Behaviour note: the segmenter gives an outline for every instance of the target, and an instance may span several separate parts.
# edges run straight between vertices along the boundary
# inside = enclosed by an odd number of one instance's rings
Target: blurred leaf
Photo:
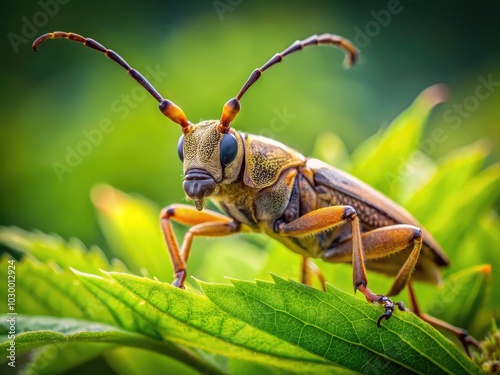
[[[379,132],[359,146],[352,155],[352,173],[377,189],[390,196],[395,196],[399,188],[402,168],[406,163],[412,152],[416,150],[425,124],[432,108],[446,99],[446,88],[442,85],[434,85],[423,91],[412,104],[409,108],[402,112],[389,126],[383,133]]]
[[[118,347],[107,351],[103,354],[108,364],[116,374],[137,375],[147,374],[149,375],[170,373],[171,374],[194,375],[200,374],[200,372],[172,358],[153,351],[130,347]]]
[[[18,315],[16,319],[16,331],[21,333],[16,334],[16,349],[22,351],[51,343],[58,349],[64,350],[69,343],[80,343],[85,342],[107,344],[114,344],[129,345],[152,350],[187,361],[195,368],[215,374],[219,374],[220,372],[201,362],[187,352],[168,342],[163,342],[149,338],[134,332],[126,331],[112,326],[86,321],[67,318],[56,318],[36,316],[26,316]],[[0,349],[5,351],[10,346],[10,341],[3,338],[0,344]],[[8,322],[3,320],[0,324],[0,329],[4,332],[8,331]],[[110,345],[104,345],[102,349],[108,349]]]
[[[285,280],[275,276],[275,284],[267,282],[254,283],[236,280],[232,280],[234,286],[200,283],[202,289],[210,299],[223,310],[257,328],[307,350],[334,363],[358,372],[371,373],[465,373],[479,373],[479,369],[452,344],[435,330],[414,315],[398,313],[378,331],[376,327],[376,322],[381,313],[380,309],[359,300],[336,288],[329,286],[327,294],[296,282]]]
[[[92,190],[92,200],[98,211],[98,216],[103,232],[115,255],[127,264],[130,270],[135,273],[158,278],[162,280],[170,280],[172,276],[172,269],[170,265],[170,261],[160,229],[160,208],[145,199],[130,196],[107,185],[99,185]]]
[[[432,229],[434,235],[439,242],[446,250],[452,260],[457,255],[459,258],[458,250],[464,238],[470,231],[471,226],[475,227],[481,215],[491,209],[493,205],[500,197],[500,164],[497,163],[482,171],[469,180],[466,187],[466,191],[458,191],[451,193],[447,200],[447,205],[436,215],[430,216],[426,226]],[[467,251],[478,251],[472,248]]]
[[[467,244],[472,244],[473,240],[477,237],[476,242],[477,246],[480,250],[480,262],[490,262],[492,269],[492,286],[500,285],[500,218],[494,213],[492,212],[480,219],[480,224],[476,233],[469,235],[470,241],[464,241],[464,249]],[[495,316],[500,323],[500,288],[493,287],[491,291],[492,293],[491,304],[492,310],[491,315]],[[463,255],[464,251],[461,252]]]
[[[468,188],[467,184],[473,175],[478,171],[488,152],[485,142],[477,142],[473,144],[456,150],[446,156],[439,164],[433,175],[429,180],[427,184],[423,185],[411,198],[404,206],[419,220],[425,225],[429,217],[434,216],[436,212],[441,212],[448,206],[454,204],[453,198],[456,193],[465,195]]]
[[[491,266],[491,285],[500,285],[500,221],[497,215],[493,212],[486,212],[478,220],[478,222],[473,231],[468,232],[456,252],[457,255],[453,258],[453,264],[455,269],[462,269],[472,265],[489,263]],[[495,287],[491,289],[491,297],[489,306],[475,320],[474,331],[483,335],[487,329],[492,316],[500,320],[500,289]]]
[[[101,250],[96,246],[92,246],[89,250],[77,239],[73,239],[67,243],[57,235],[49,235],[39,232],[29,232],[13,227],[0,227],[0,243],[11,248],[19,251],[24,255],[33,257],[43,263],[53,262],[62,269],[66,269],[71,266],[76,267],[86,272],[98,272],[100,269],[122,271],[126,270],[123,264],[116,260],[113,261],[113,266],[111,267],[109,262],[106,258]]]
[[[23,374],[30,375],[41,375],[45,374],[50,375],[68,372],[78,366],[99,356],[104,352],[115,346],[115,344],[107,344],[99,341],[95,343],[85,340],[80,341],[72,339],[49,344],[35,348],[30,352],[29,361],[26,367],[23,367]]]
[[[113,316],[102,305],[79,281],[70,270],[62,270],[52,264],[43,264],[32,258],[26,258],[20,262],[16,262],[16,295],[22,296],[22,303],[16,304],[15,309],[17,314],[45,315],[83,319],[110,324],[115,323]],[[7,281],[7,258],[3,258],[0,264],[0,276]],[[7,289],[1,288],[0,297],[7,301]],[[5,312],[7,305],[3,305],[1,309]]]
[[[323,161],[328,164],[347,171],[351,169],[350,157],[344,143],[341,138],[334,133],[326,132],[319,136],[316,140],[313,151],[312,156]]]
[[[288,374],[307,375],[332,374],[333,375],[352,375],[357,373],[355,372],[344,368],[333,366],[326,367],[321,370],[315,368],[304,366],[298,366],[293,369],[285,369],[260,363],[245,361],[237,359],[231,359],[229,368],[231,374],[246,375],[252,375],[256,374],[263,375],[284,375]]]
[[[217,239],[216,241],[210,241],[209,246],[206,250],[202,269],[198,271],[196,275],[215,282],[223,282],[226,276],[247,279],[253,279],[258,276],[266,263],[269,255],[268,253],[245,241],[243,241],[241,236],[236,237],[229,237]]]
[[[437,296],[429,305],[428,310],[429,314],[458,327],[470,330],[480,310],[485,304],[490,297],[491,279],[491,265],[481,265],[468,268],[448,276],[445,281],[444,285]]]
[[[272,280],[270,272],[281,275],[284,277],[290,278],[298,281],[301,271],[302,256],[292,252],[282,244],[274,240],[272,240],[267,243],[265,250],[268,255],[267,262],[261,270],[260,274],[255,276],[257,278],[267,280]]]

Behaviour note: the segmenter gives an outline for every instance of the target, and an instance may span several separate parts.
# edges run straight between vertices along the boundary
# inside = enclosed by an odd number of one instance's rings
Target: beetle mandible
[[[193,238],[197,236],[216,237],[242,232],[264,232],[302,256],[302,282],[309,284],[311,273],[325,280],[311,258],[320,258],[328,262],[347,262],[353,265],[353,288],[362,292],[368,301],[382,305],[385,310],[376,323],[390,318],[396,306],[402,311],[407,310],[401,302],[394,303],[389,297],[397,294],[408,285],[415,313],[432,324],[447,329],[456,334],[465,346],[477,343],[465,331],[420,312],[411,285],[412,279],[437,284],[440,280],[439,268],[448,264],[448,258],[431,235],[411,214],[381,193],[352,176],[318,160],[306,158],[298,152],[276,141],[263,137],[236,131],[230,126],[240,109],[240,101],[244,94],[261,76],[264,71],[283,60],[285,56],[314,45],[334,45],[347,52],[345,62],[348,67],[354,64],[358,57],[358,50],[350,41],[332,34],[315,35],[303,40],[297,40],[282,52],[276,54],[260,68],[254,70],[237,95],[224,105],[220,120],[210,120],[192,124],[181,109],[171,101],[163,98],[141,73],[134,69],[116,53],[92,39],[70,32],[55,32],[42,35],[33,42],[33,50],[46,40],[64,38],[81,43],[104,54],[120,65],[159,102],[159,109],[167,117],[181,126],[182,134],[178,144],[178,154],[183,163],[184,175],[183,188],[187,196],[196,205],[172,204],[161,211],[161,225],[175,273],[173,285],[183,288],[186,275],[186,266]],[[375,294],[367,286],[366,268],[395,277],[387,295]],[[171,224],[172,220],[190,227],[181,246],[177,243]],[[211,198],[226,214],[204,209],[205,198]]]

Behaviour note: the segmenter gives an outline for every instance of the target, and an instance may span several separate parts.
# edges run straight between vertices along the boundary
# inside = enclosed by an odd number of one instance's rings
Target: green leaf
[[[317,138],[312,154],[315,158],[319,159],[328,164],[347,171],[351,169],[350,158],[345,145],[341,138],[334,133],[326,132]]]
[[[467,184],[473,175],[478,171],[488,152],[486,142],[477,142],[473,144],[456,150],[446,156],[443,160],[439,162],[438,167],[427,183],[422,186],[408,201],[405,206],[415,217],[425,225],[428,221],[430,217],[434,216],[437,212],[441,212],[454,203],[453,199],[455,194],[466,194],[468,189]]]
[[[203,363],[189,352],[173,344],[152,339],[140,334],[124,330],[111,326],[87,321],[64,318],[56,318],[37,316],[26,316],[18,315],[16,319],[16,332],[21,332],[15,335],[16,350],[22,351],[52,343],[57,351],[65,349],[69,343],[81,343],[86,342],[93,343],[108,344],[103,346],[103,350],[109,348],[109,344],[115,344],[131,346],[152,350],[175,358],[184,359],[185,363],[190,363],[192,367],[215,374],[221,373],[217,369],[211,368],[205,363]],[[10,342],[3,337],[0,346],[0,350],[5,351],[9,348]],[[3,332],[8,331],[8,321],[0,321],[0,328]]]
[[[40,312],[54,316],[71,316],[82,319],[92,319],[95,324],[100,321],[128,331],[148,335],[150,339],[168,342],[175,346],[183,345],[249,361],[255,361],[289,371],[293,373],[297,366],[312,373],[335,373],[336,369],[322,360],[306,352],[256,330],[224,314],[207,299],[196,294],[189,293],[160,282],[122,274],[111,274],[112,278],[80,273],[74,274],[46,264],[41,264],[30,257],[16,264],[18,280],[16,287],[18,295],[29,296],[33,300],[28,304],[25,296],[17,311],[31,314]],[[0,268],[1,271],[7,270],[7,258],[3,258]],[[42,337],[40,344],[47,343],[52,341],[51,335]],[[197,356],[207,356],[197,350]],[[40,322],[39,329],[43,328]]]
[[[81,283],[70,270],[62,270],[55,264],[41,264],[35,259],[28,257],[16,263],[16,290],[17,302],[15,306],[15,312],[19,314],[46,315],[92,320],[98,322],[111,324],[115,323],[113,316],[104,307]],[[7,258],[3,258],[0,263],[0,277],[7,281]],[[5,302],[7,299],[7,288],[0,288],[0,296]],[[7,304],[0,306],[2,311],[7,308]]]
[[[0,243],[18,251],[25,255],[29,255],[43,263],[54,263],[62,269],[66,269],[71,266],[76,267],[86,272],[96,272],[100,269],[122,271],[126,270],[123,264],[115,260],[111,265],[100,249],[96,246],[92,246],[89,250],[77,239],[72,239],[67,243],[60,237],[56,235],[49,235],[37,231],[33,232],[25,231],[21,229],[13,227],[0,227]]]
[[[115,255],[125,263],[133,273],[158,278],[162,280],[170,280],[172,276],[171,263],[160,228],[160,208],[144,198],[130,196],[107,185],[99,185],[91,191],[92,200],[98,211],[98,217],[103,232]]]
[[[478,314],[480,309],[489,297],[491,282],[491,265],[481,265],[468,268],[453,274],[447,277],[443,287],[433,301],[429,304],[428,309],[429,314],[445,321],[453,325],[469,330]]]
[[[465,237],[471,233],[471,227],[478,225],[478,220],[485,212],[489,211],[494,204],[500,197],[500,162],[490,166],[476,175],[468,181],[466,191],[458,191],[451,194],[448,199],[449,204],[436,215],[431,216],[427,222],[426,227],[431,228],[433,234],[441,245],[445,248],[450,258],[459,257],[458,250]]]
[[[265,251],[244,240],[242,236],[234,238],[230,237],[217,239],[216,241],[211,241],[206,250],[208,254],[204,254],[203,268],[196,273],[197,277],[201,277],[214,282],[224,282],[224,276],[243,278],[241,279],[253,279],[258,276],[261,270],[263,269],[269,254]],[[227,251],[232,248],[237,248],[237,251]]]
[[[64,342],[50,343],[40,347],[32,349],[29,355],[29,362],[25,368],[23,366],[23,374],[30,375],[48,375],[65,373],[86,362],[96,359],[105,352],[116,346],[115,344],[97,343],[93,343],[89,341],[70,341]]]
[[[443,85],[436,85],[428,88],[421,93],[408,109],[402,112],[389,126],[383,133],[379,132],[359,146],[352,155],[352,170],[353,174],[389,196],[395,196],[399,189],[401,172],[411,154],[416,150],[425,124],[433,107],[445,100],[446,96],[446,91]]]
[[[117,314],[129,315],[132,310],[156,329],[163,339],[185,346],[196,348],[230,357],[272,365],[287,369],[294,369],[299,365],[305,370],[313,370],[323,374],[336,370],[324,360],[306,352],[279,339],[259,331],[221,311],[206,298],[198,294],[184,291],[167,284],[152,280],[119,273],[109,273],[110,279],[89,275],[80,274],[82,280],[119,301],[127,308],[115,308]]]
[[[500,244],[500,219],[495,212],[490,212],[485,213],[479,220],[478,224],[467,236],[457,251],[458,256],[453,259],[453,264],[459,269],[475,264],[480,264],[489,263],[491,266],[491,285],[495,286],[500,284],[500,258],[499,254]],[[494,287],[491,290],[491,294],[490,305],[486,307],[487,313],[483,312],[482,316],[476,318],[475,328],[479,329],[479,334],[483,336],[487,329],[492,316],[500,319],[500,288]]]
[[[104,353],[104,356],[109,366],[118,374],[136,375],[151,374],[159,374],[163,373],[189,375],[199,375],[200,372],[172,358],[153,351],[130,347],[118,347]]]
[[[278,277],[274,277],[276,283],[260,282],[255,283],[232,280],[233,286],[200,283],[202,289],[209,298],[224,311],[261,330],[328,360],[338,365],[363,373],[406,373],[437,374],[480,373],[479,369],[450,342],[430,326],[412,314],[398,312],[378,330],[376,326],[376,322],[381,313],[381,309],[370,305],[336,288],[328,286],[328,294],[293,281],[286,281]]]
[[[112,279],[90,274],[82,273],[74,269],[73,271],[86,287],[112,315],[118,326],[132,332],[139,332],[156,339],[162,339],[153,322],[143,318],[140,314],[127,309],[127,304],[136,302],[132,296],[116,284]]]

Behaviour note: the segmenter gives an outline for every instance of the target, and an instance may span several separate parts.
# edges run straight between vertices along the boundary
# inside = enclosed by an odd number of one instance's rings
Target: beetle
[[[290,54],[310,46],[334,45],[346,52],[345,64],[349,67],[356,63],[359,53],[355,46],[345,38],[331,34],[314,35],[303,40],[298,40],[253,71],[236,96],[224,104],[220,119],[191,123],[179,106],[163,98],[141,73],[134,69],[119,55],[96,41],[71,32],[59,32],[43,34],[33,42],[34,51],[47,39],[69,39],[101,52],[121,66],[159,102],[159,109],[168,118],[181,126],[182,133],[178,145],[178,154],[184,169],[183,188],[189,200],[194,201],[194,207],[186,204],[172,204],[161,211],[161,225],[174,270],[174,286],[183,288],[186,275],[186,267],[193,239],[199,236],[212,237],[225,236],[241,232],[259,232],[267,234],[302,256],[302,283],[310,284],[312,275],[317,275],[324,285],[324,277],[310,258],[319,258],[328,262],[352,262],[354,291],[360,290],[369,302],[381,304],[385,310],[378,320],[377,325],[391,317],[396,307],[402,311],[407,310],[401,302],[394,302],[389,298],[408,286],[414,312],[429,323],[447,329],[455,334],[466,347],[477,342],[463,330],[419,311],[411,284],[413,280],[437,284],[441,281],[440,268],[449,264],[448,258],[431,234],[406,210],[373,188],[345,172],[315,159],[308,158],[287,146],[272,139],[236,131],[230,126],[240,109],[240,101],[249,88],[260,78],[263,72],[281,61]],[[368,289],[367,269],[395,277],[387,295],[377,294]],[[172,220],[190,227],[180,247],[173,231]],[[204,204],[207,198],[213,199],[225,214],[205,209]]]

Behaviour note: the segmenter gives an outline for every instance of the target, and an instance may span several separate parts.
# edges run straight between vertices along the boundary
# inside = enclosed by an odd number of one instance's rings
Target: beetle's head
[[[230,128],[227,133],[223,133],[218,130],[219,120],[203,121],[195,125],[191,125],[189,132],[179,137],[178,150],[179,157],[183,163],[184,175],[183,187],[186,194],[189,198],[194,200],[195,205],[198,210],[203,209],[204,199],[212,195],[219,184],[228,184],[236,180],[240,172],[244,156],[243,142],[239,133]]]

